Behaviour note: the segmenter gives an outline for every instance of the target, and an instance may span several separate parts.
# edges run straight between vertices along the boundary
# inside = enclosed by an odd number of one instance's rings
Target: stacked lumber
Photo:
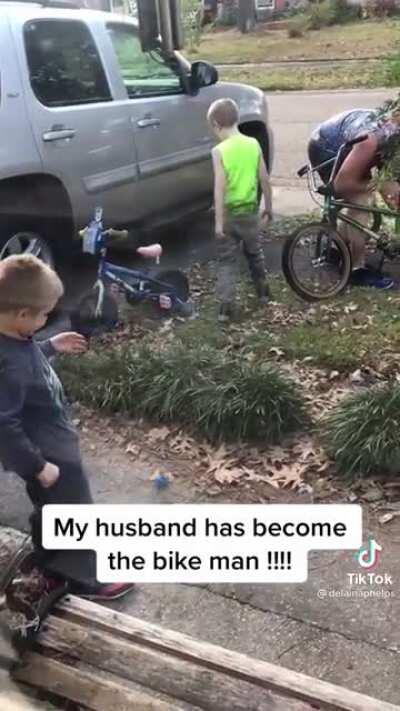
[[[200,641],[69,595],[62,600],[47,619],[37,639],[35,650],[26,653],[14,674],[17,680],[36,686],[82,705],[93,711],[229,711],[310,711],[314,709],[339,711],[400,711],[398,707],[247,656]]]

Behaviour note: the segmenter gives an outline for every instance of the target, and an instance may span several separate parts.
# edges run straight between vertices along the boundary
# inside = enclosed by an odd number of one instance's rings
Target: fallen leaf
[[[355,370],[350,376],[350,381],[354,384],[359,384],[364,382],[364,378],[362,373],[360,369]]]
[[[177,435],[170,440],[169,445],[170,449],[174,452],[178,454],[191,457],[195,457],[200,456],[199,454],[197,445],[194,439],[187,436],[179,432]]]
[[[126,454],[131,454],[136,456],[139,454],[139,450],[140,451],[138,446],[132,443],[129,443],[126,448],[125,451]]]
[[[161,426],[163,427],[153,428],[146,433],[146,439],[152,442],[164,441],[170,433],[170,429],[165,426]]]

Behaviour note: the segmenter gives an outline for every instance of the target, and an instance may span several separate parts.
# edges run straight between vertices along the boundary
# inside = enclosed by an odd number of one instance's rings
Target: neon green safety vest
[[[231,214],[241,214],[256,213],[258,209],[258,197],[260,146],[256,139],[240,134],[227,138],[218,145],[224,169],[226,182],[225,193],[225,206]]]

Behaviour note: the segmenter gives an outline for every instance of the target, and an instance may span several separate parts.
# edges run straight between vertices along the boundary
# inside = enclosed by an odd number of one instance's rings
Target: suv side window
[[[180,78],[177,72],[177,63],[173,60],[169,63],[160,53],[156,52],[147,53],[142,51],[139,38],[135,30],[129,26],[109,23],[107,27],[117,58],[122,76],[129,98],[135,98],[182,93],[182,86]]]
[[[113,100],[96,46],[87,26],[80,21],[70,20],[31,20],[25,25],[24,32],[25,45],[30,75],[31,86],[38,100],[43,104],[50,107],[75,105]]]

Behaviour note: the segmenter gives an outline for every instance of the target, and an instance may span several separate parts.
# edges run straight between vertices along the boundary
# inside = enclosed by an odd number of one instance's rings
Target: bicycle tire
[[[315,302],[327,300],[338,295],[344,290],[348,283],[351,272],[351,257],[349,249],[342,237],[328,224],[320,222],[304,225],[293,234],[287,238],[284,244],[282,255],[282,268],[285,278],[292,289],[302,298],[307,301]],[[343,274],[338,284],[330,291],[318,294],[309,290],[297,277],[293,268],[292,260],[295,247],[299,240],[313,230],[326,233],[330,232],[330,238],[338,251],[342,260],[343,268]]]
[[[104,295],[102,315],[96,316],[95,312],[98,296],[97,289],[92,289],[81,298],[77,306],[70,315],[71,325],[72,329],[80,333],[86,337],[90,337],[101,333],[106,330],[110,330],[116,326],[118,322],[118,305],[115,299],[106,291]]]
[[[175,294],[181,301],[186,302],[189,297],[189,283],[187,277],[180,270],[167,270],[158,272],[155,276],[156,279],[171,287],[171,288]],[[157,291],[163,292],[162,286],[153,285],[154,290]]]

